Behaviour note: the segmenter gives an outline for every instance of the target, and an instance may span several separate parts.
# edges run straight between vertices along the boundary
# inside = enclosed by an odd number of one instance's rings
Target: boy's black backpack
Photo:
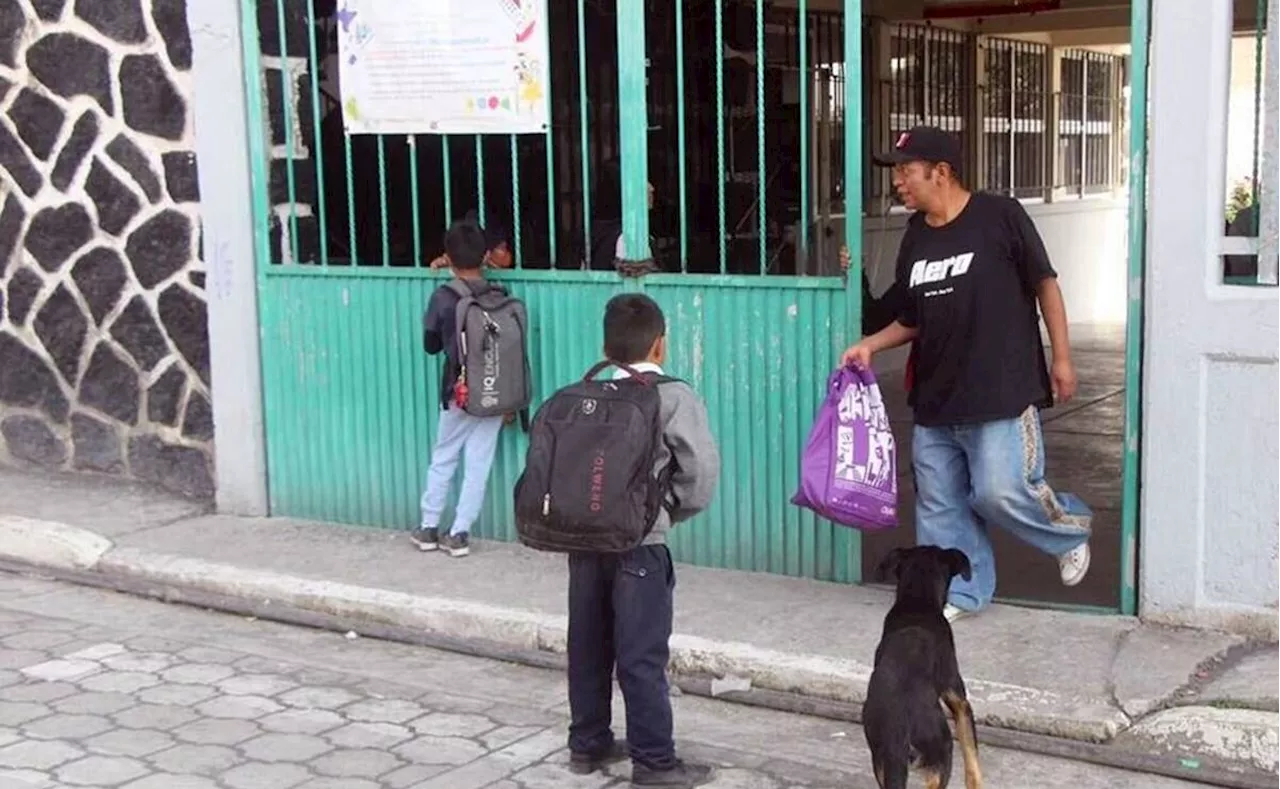
[[[617,553],[637,547],[653,528],[670,488],[670,469],[655,473],[655,465],[663,445],[659,386],[677,379],[638,373],[626,365],[616,365],[630,374],[625,378],[603,381],[594,380],[599,371],[615,364],[607,361],[595,365],[580,381],[558,390],[539,407],[532,421],[525,468],[515,485],[514,496],[517,536],[524,545],[543,551]]]
[[[524,303],[498,284],[485,281],[473,284],[454,278],[445,285],[459,296],[456,312],[456,328],[460,366],[459,383],[464,385],[466,394],[462,409],[474,416],[483,417],[519,413],[527,420],[527,410],[532,400],[532,386],[527,351],[527,315]]]

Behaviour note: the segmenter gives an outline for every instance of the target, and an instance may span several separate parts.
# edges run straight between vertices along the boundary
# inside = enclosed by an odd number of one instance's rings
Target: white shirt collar
[[[632,369],[639,373],[651,373],[659,375],[664,375],[663,370],[659,365],[649,362],[641,362],[629,365]],[[624,369],[619,367],[615,367],[612,379],[617,380],[629,376],[629,373]]]

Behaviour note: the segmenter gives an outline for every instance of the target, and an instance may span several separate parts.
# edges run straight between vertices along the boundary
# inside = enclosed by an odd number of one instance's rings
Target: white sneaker
[[[1071,551],[1058,557],[1062,583],[1068,587],[1073,587],[1079,584],[1086,576],[1090,567],[1091,559],[1090,543],[1086,542]]]
[[[944,607],[944,616],[948,623],[953,623],[962,618],[970,616],[975,612],[962,609],[952,604],[948,603]]]

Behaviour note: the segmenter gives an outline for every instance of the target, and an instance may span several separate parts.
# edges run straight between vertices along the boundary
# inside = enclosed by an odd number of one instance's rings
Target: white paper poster
[[[507,134],[544,133],[548,127],[546,91],[549,79],[545,0],[339,0],[338,23],[340,85],[345,127],[349,134]]]

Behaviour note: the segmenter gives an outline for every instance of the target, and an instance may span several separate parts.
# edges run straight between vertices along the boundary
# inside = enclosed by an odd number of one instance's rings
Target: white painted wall
[[[1277,627],[1280,487],[1278,301],[1275,287],[1237,287],[1221,285],[1219,256],[1227,157],[1231,7],[1207,2],[1193,16],[1186,13],[1185,0],[1154,0],[1152,14],[1148,244],[1145,295],[1142,478],[1139,577],[1139,612],[1148,620],[1256,632],[1275,638]]]

